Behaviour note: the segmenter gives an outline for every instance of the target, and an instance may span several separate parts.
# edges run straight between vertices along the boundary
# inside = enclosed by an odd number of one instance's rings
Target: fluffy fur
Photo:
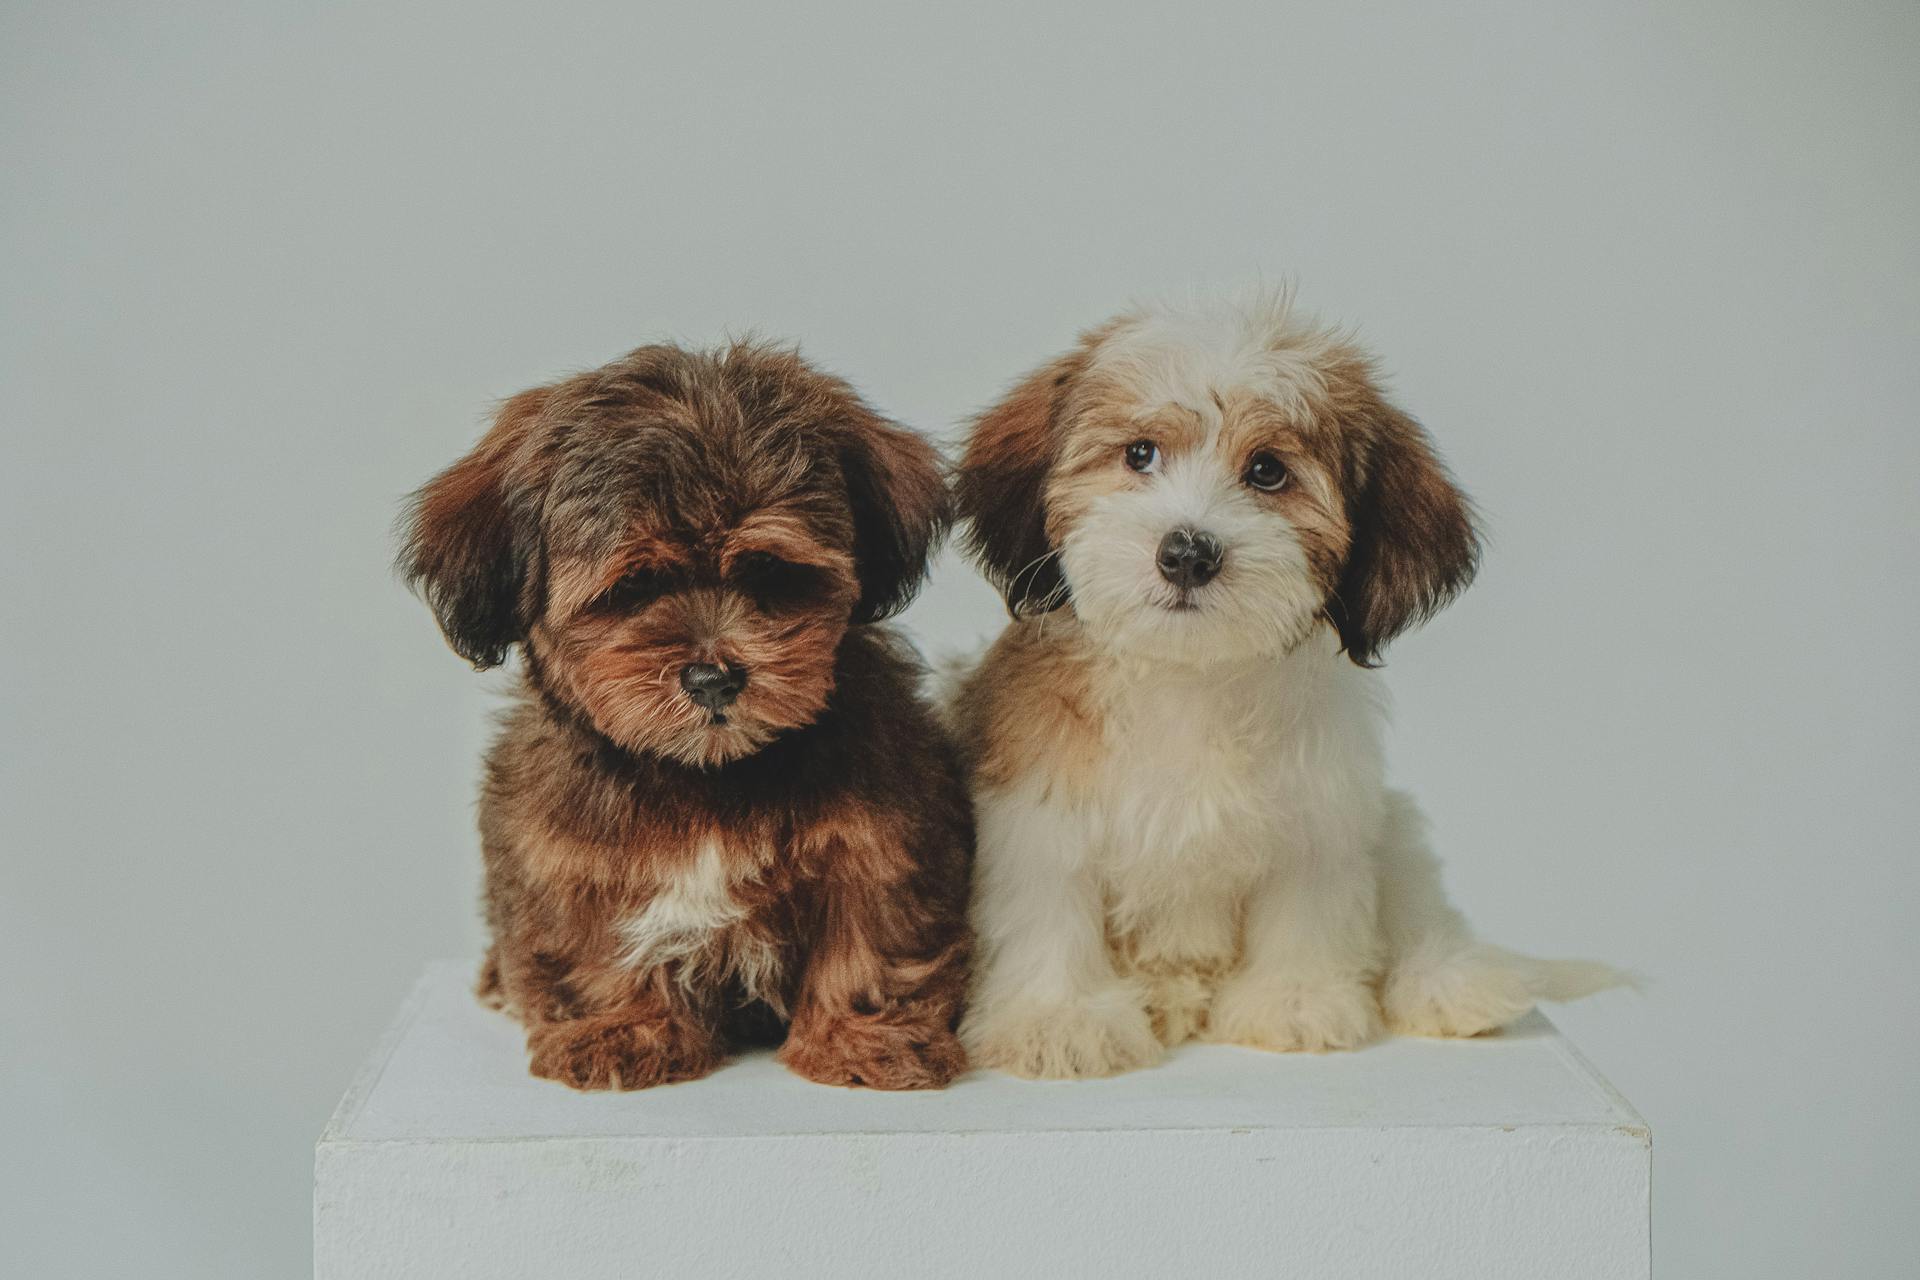
[[[971,550],[1005,593],[1015,620],[959,689],[954,710],[971,769],[979,829],[973,919],[981,954],[962,1036],[975,1062],[1029,1076],[1100,1076],[1152,1063],[1166,1047],[1196,1036],[1278,1050],[1336,1050],[1362,1045],[1380,1031],[1469,1036],[1506,1024],[1542,997],[1569,998],[1617,980],[1605,966],[1539,962],[1479,944],[1446,899],[1413,802],[1383,784],[1383,696],[1372,668],[1386,642],[1442,606],[1472,578],[1479,548],[1471,511],[1420,427],[1381,396],[1370,359],[1342,334],[1299,320],[1283,295],[1237,304],[1137,311],[1087,333],[1074,350],[1029,376],[974,424],[957,485]],[[1201,581],[1158,566],[1176,530],[1218,550]]]
[[[970,943],[964,912],[972,832],[960,765],[918,691],[918,662],[878,621],[911,597],[950,509],[934,451],[788,350],[741,344],[708,354],[660,346],[509,400],[479,446],[417,493],[406,518],[402,571],[430,603],[452,648],[481,668],[523,651],[517,699],[489,756],[480,812],[491,942],[479,993],[526,1024],[533,1073],[584,1089],[641,1087],[704,1075],[737,1043],[771,1038],[792,1070],[817,1081],[893,1089],[943,1086],[965,1065],[955,1033]],[[730,700],[698,693],[701,670],[739,684]]]

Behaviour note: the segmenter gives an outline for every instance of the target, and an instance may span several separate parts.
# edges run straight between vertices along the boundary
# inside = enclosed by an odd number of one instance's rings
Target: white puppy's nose
[[[1163,578],[1176,587],[1187,590],[1203,586],[1218,574],[1224,559],[1224,549],[1218,540],[1210,534],[1184,526],[1168,532],[1160,542],[1156,555],[1156,565]]]

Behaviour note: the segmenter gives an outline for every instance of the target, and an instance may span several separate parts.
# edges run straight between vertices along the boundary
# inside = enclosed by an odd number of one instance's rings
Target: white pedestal
[[[315,1262],[316,1280],[765,1276],[900,1277],[1174,1277],[1263,1276],[1576,1280],[1649,1276],[1650,1137],[1638,1114],[1537,1014],[1503,1035],[1469,1042],[1389,1041],[1352,1054],[1289,1057],[1227,1047],[1185,1047],[1157,1069],[1099,1082],[1034,1083],[978,1071],[940,1094],[883,1094],[810,1085],[758,1053],[698,1082],[638,1093],[585,1095],[527,1076],[519,1027],[472,1001],[468,964],[432,965],[330,1122],[316,1150]]]

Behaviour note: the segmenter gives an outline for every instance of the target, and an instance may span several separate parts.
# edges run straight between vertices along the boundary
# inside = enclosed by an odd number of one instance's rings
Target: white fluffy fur
[[[650,969],[673,960],[684,960],[706,946],[714,932],[740,920],[745,910],[734,898],[721,852],[710,840],[701,847],[688,867],[673,877],[650,899],[644,908],[622,922],[620,931],[625,945],[620,955],[623,962],[633,967]]]
[[[778,957],[769,945],[733,935],[725,947],[719,945],[721,933],[745,918],[745,907],[736,899],[722,852],[710,839],[699,848],[690,864],[669,879],[642,909],[621,922],[622,962],[636,969],[651,969],[673,961],[681,962],[681,980],[712,979],[714,969],[739,976],[745,989],[778,1006],[776,983]]]
[[[976,986],[962,1034],[977,1063],[1035,1076],[1100,1075],[1144,1065],[1190,1034],[1277,1050],[1339,1050],[1364,1043],[1380,1030],[1463,1037],[1505,1025],[1541,998],[1570,998],[1620,981],[1606,966],[1533,961],[1477,942],[1446,898],[1413,801],[1385,786],[1382,753],[1384,695],[1378,676],[1342,656],[1291,524],[1250,496],[1233,461],[1210,448],[1223,423],[1218,389],[1251,386],[1282,404],[1299,402],[1327,333],[1290,322],[1283,298],[1237,307],[1158,313],[1108,339],[1094,359],[1137,385],[1143,413],[1172,402],[1201,416],[1210,445],[1169,460],[1145,485],[1099,499],[1063,537],[1060,560],[1073,603],[1041,621],[1047,640],[1090,653],[1103,743],[1092,794],[1076,800],[1046,759],[1009,784],[977,793],[979,843],[974,916],[980,947]],[[1192,611],[1170,612],[1153,553],[1163,533],[1182,524],[1207,530],[1227,547],[1226,567]]]

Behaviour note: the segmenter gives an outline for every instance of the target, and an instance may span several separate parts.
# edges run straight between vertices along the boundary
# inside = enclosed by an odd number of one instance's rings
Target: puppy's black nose
[[[711,712],[718,712],[734,702],[747,683],[747,671],[740,667],[707,663],[693,663],[682,668],[679,682],[696,704]]]
[[[1156,564],[1161,575],[1170,583],[1184,591],[1205,585],[1219,573],[1224,559],[1224,548],[1212,535],[1189,528],[1178,528],[1167,533],[1160,542],[1156,556]]]

